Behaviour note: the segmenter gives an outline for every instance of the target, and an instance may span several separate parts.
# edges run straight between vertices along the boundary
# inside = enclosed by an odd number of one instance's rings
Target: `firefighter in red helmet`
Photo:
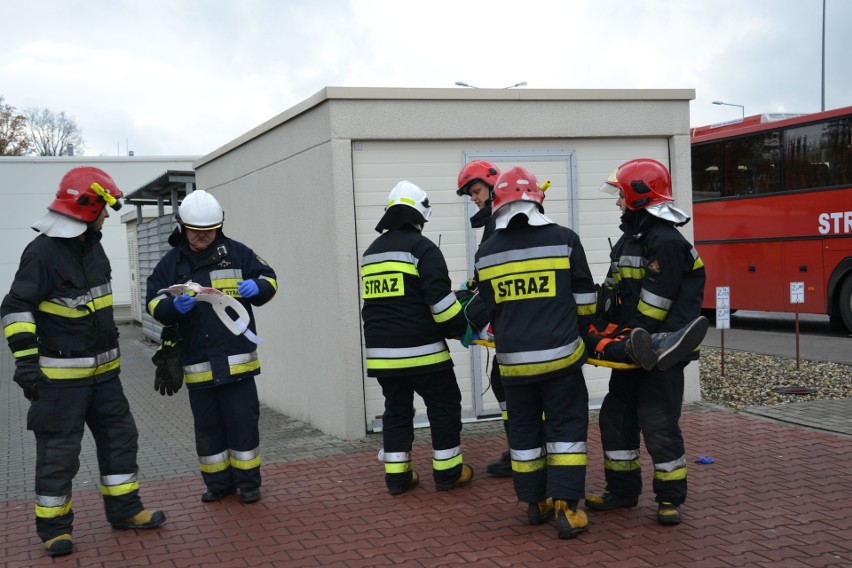
[[[503,382],[508,414],[508,428],[513,484],[519,500],[527,504],[527,521],[538,526],[554,516],[558,538],[570,539],[587,530],[588,518],[577,506],[584,495],[587,454],[588,394],[582,371],[587,356],[583,335],[588,328],[596,306],[595,286],[579,236],[572,230],[557,224],[545,215],[543,208],[544,193],[534,175],[523,167],[513,167],[500,175],[494,188],[493,215],[495,233],[480,246],[474,258],[479,291],[494,324],[495,352]]]
[[[643,487],[638,448],[641,434],[654,464],[653,489],[658,504],[657,521],[666,525],[679,524],[682,519],[681,506],[687,495],[687,466],[682,433],[678,424],[684,391],[684,369],[690,361],[698,359],[698,347],[709,325],[700,314],[705,282],[705,269],[697,251],[676,228],[689,222],[689,216],[673,204],[671,177],[667,168],[660,162],[650,159],[635,159],[620,165],[606,181],[600,190],[618,196],[616,203],[621,210],[621,236],[611,251],[610,268],[602,288],[611,300],[599,313],[589,341],[592,352],[614,358],[626,351],[642,367],[634,370],[613,369],[608,391],[601,408],[599,422],[605,459],[606,490],[601,494],[586,496],[586,507],[597,512],[636,505]]]
[[[497,179],[501,172],[493,163],[483,160],[475,160],[466,164],[459,173],[457,195],[467,195],[478,209],[470,219],[471,228],[484,228],[480,243],[484,242],[494,233],[494,225],[492,219],[492,205],[494,193],[493,189]],[[492,359],[490,373],[490,383],[501,412],[502,421],[508,437],[508,418],[503,387],[496,359]],[[465,312],[474,327],[486,329],[488,319],[480,314],[484,308],[476,295],[469,295],[465,304]],[[499,458],[487,464],[485,471],[491,475],[504,477],[512,475],[510,453],[507,449]],[[470,292],[476,293],[476,280],[469,280],[466,286]],[[462,299],[467,295],[463,292],[459,292]],[[476,329],[479,334],[484,330]]]
[[[36,443],[35,501],[36,529],[48,556],[62,556],[73,552],[72,531],[72,482],[78,470],[84,426],[89,426],[97,447],[101,491],[107,518],[115,529],[152,529],[166,521],[164,512],[145,509],[140,498],[137,477],[137,429],[119,379],[120,365],[118,334],[113,315],[110,263],[100,242],[102,226],[111,209],[118,210],[123,194],[109,175],[96,167],[77,167],[65,174],[47,213],[32,225],[40,234],[25,249],[10,290],[0,305],[4,333],[15,359],[14,379],[31,403],[28,415],[28,428],[34,432]]]

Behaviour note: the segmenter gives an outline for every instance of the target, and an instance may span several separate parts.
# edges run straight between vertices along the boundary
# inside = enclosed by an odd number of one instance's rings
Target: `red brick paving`
[[[422,475],[421,487],[395,498],[385,491],[382,468],[372,452],[264,466],[263,501],[246,507],[233,496],[213,505],[200,503],[201,484],[197,476],[142,484],[143,497],[148,505],[165,509],[170,519],[157,531],[111,531],[103,516],[100,496],[95,490],[75,494],[75,554],[53,560],[45,556],[34,530],[32,500],[0,503],[0,558],[6,567],[64,566],[97,567],[300,567],[323,566],[358,567],[391,566],[434,567],[552,566],[725,568],[741,566],[806,567],[852,566],[852,438],[795,427],[726,411],[686,414],[682,420],[690,460],[711,455],[714,465],[689,464],[690,492],[683,525],[666,528],[655,523],[648,456],[643,455],[647,489],[636,508],[589,514],[592,522],[589,532],[571,541],[558,541],[553,524],[537,527],[525,526],[525,507],[517,503],[509,479],[485,476],[484,464],[505,449],[502,437],[465,440],[465,458],[477,468],[477,479],[466,489],[437,493],[430,479],[430,448],[415,447],[415,466]],[[603,489],[602,460],[597,425],[590,430],[588,490]]]

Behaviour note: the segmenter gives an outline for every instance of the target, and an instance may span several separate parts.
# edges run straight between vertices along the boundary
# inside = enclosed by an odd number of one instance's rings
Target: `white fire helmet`
[[[431,211],[431,207],[426,192],[416,185],[409,181],[403,180],[398,183],[391,191],[389,195],[386,210],[396,205],[406,205],[415,209],[423,216],[424,221],[428,221]]]
[[[224,214],[221,206],[217,200],[209,193],[203,190],[195,190],[185,197],[179,208],[179,215],[181,224],[184,228],[198,230],[211,230],[220,228],[224,220]]]

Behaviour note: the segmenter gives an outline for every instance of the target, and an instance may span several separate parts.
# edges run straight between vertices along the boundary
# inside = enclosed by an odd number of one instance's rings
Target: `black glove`
[[[23,389],[25,397],[29,400],[34,401],[38,400],[38,387],[51,384],[51,381],[45,376],[40,367],[39,363],[39,359],[37,355],[19,358],[16,362],[16,366],[14,374],[14,381]]]
[[[157,350],[152,358],[156,368],[155,373],[155,390],[159,391],[161,395],[166,395],[171,396],[181,389],[183,382],[183,369],[181,363],[181,356],[180,351],[173,348],[162,347]]]

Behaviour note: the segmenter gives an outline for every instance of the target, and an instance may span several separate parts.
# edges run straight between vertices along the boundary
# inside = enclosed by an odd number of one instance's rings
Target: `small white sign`
[[[716,287],[716,329],[730,329],[730,287]]]
[[[716,287],[716,308],[730,308],[730,291],[729,287]]]
[[[803,304],[805,300],[804,299],[804,295],[805,291],[804,286],[804,282],[790,282],[790,304]]]

